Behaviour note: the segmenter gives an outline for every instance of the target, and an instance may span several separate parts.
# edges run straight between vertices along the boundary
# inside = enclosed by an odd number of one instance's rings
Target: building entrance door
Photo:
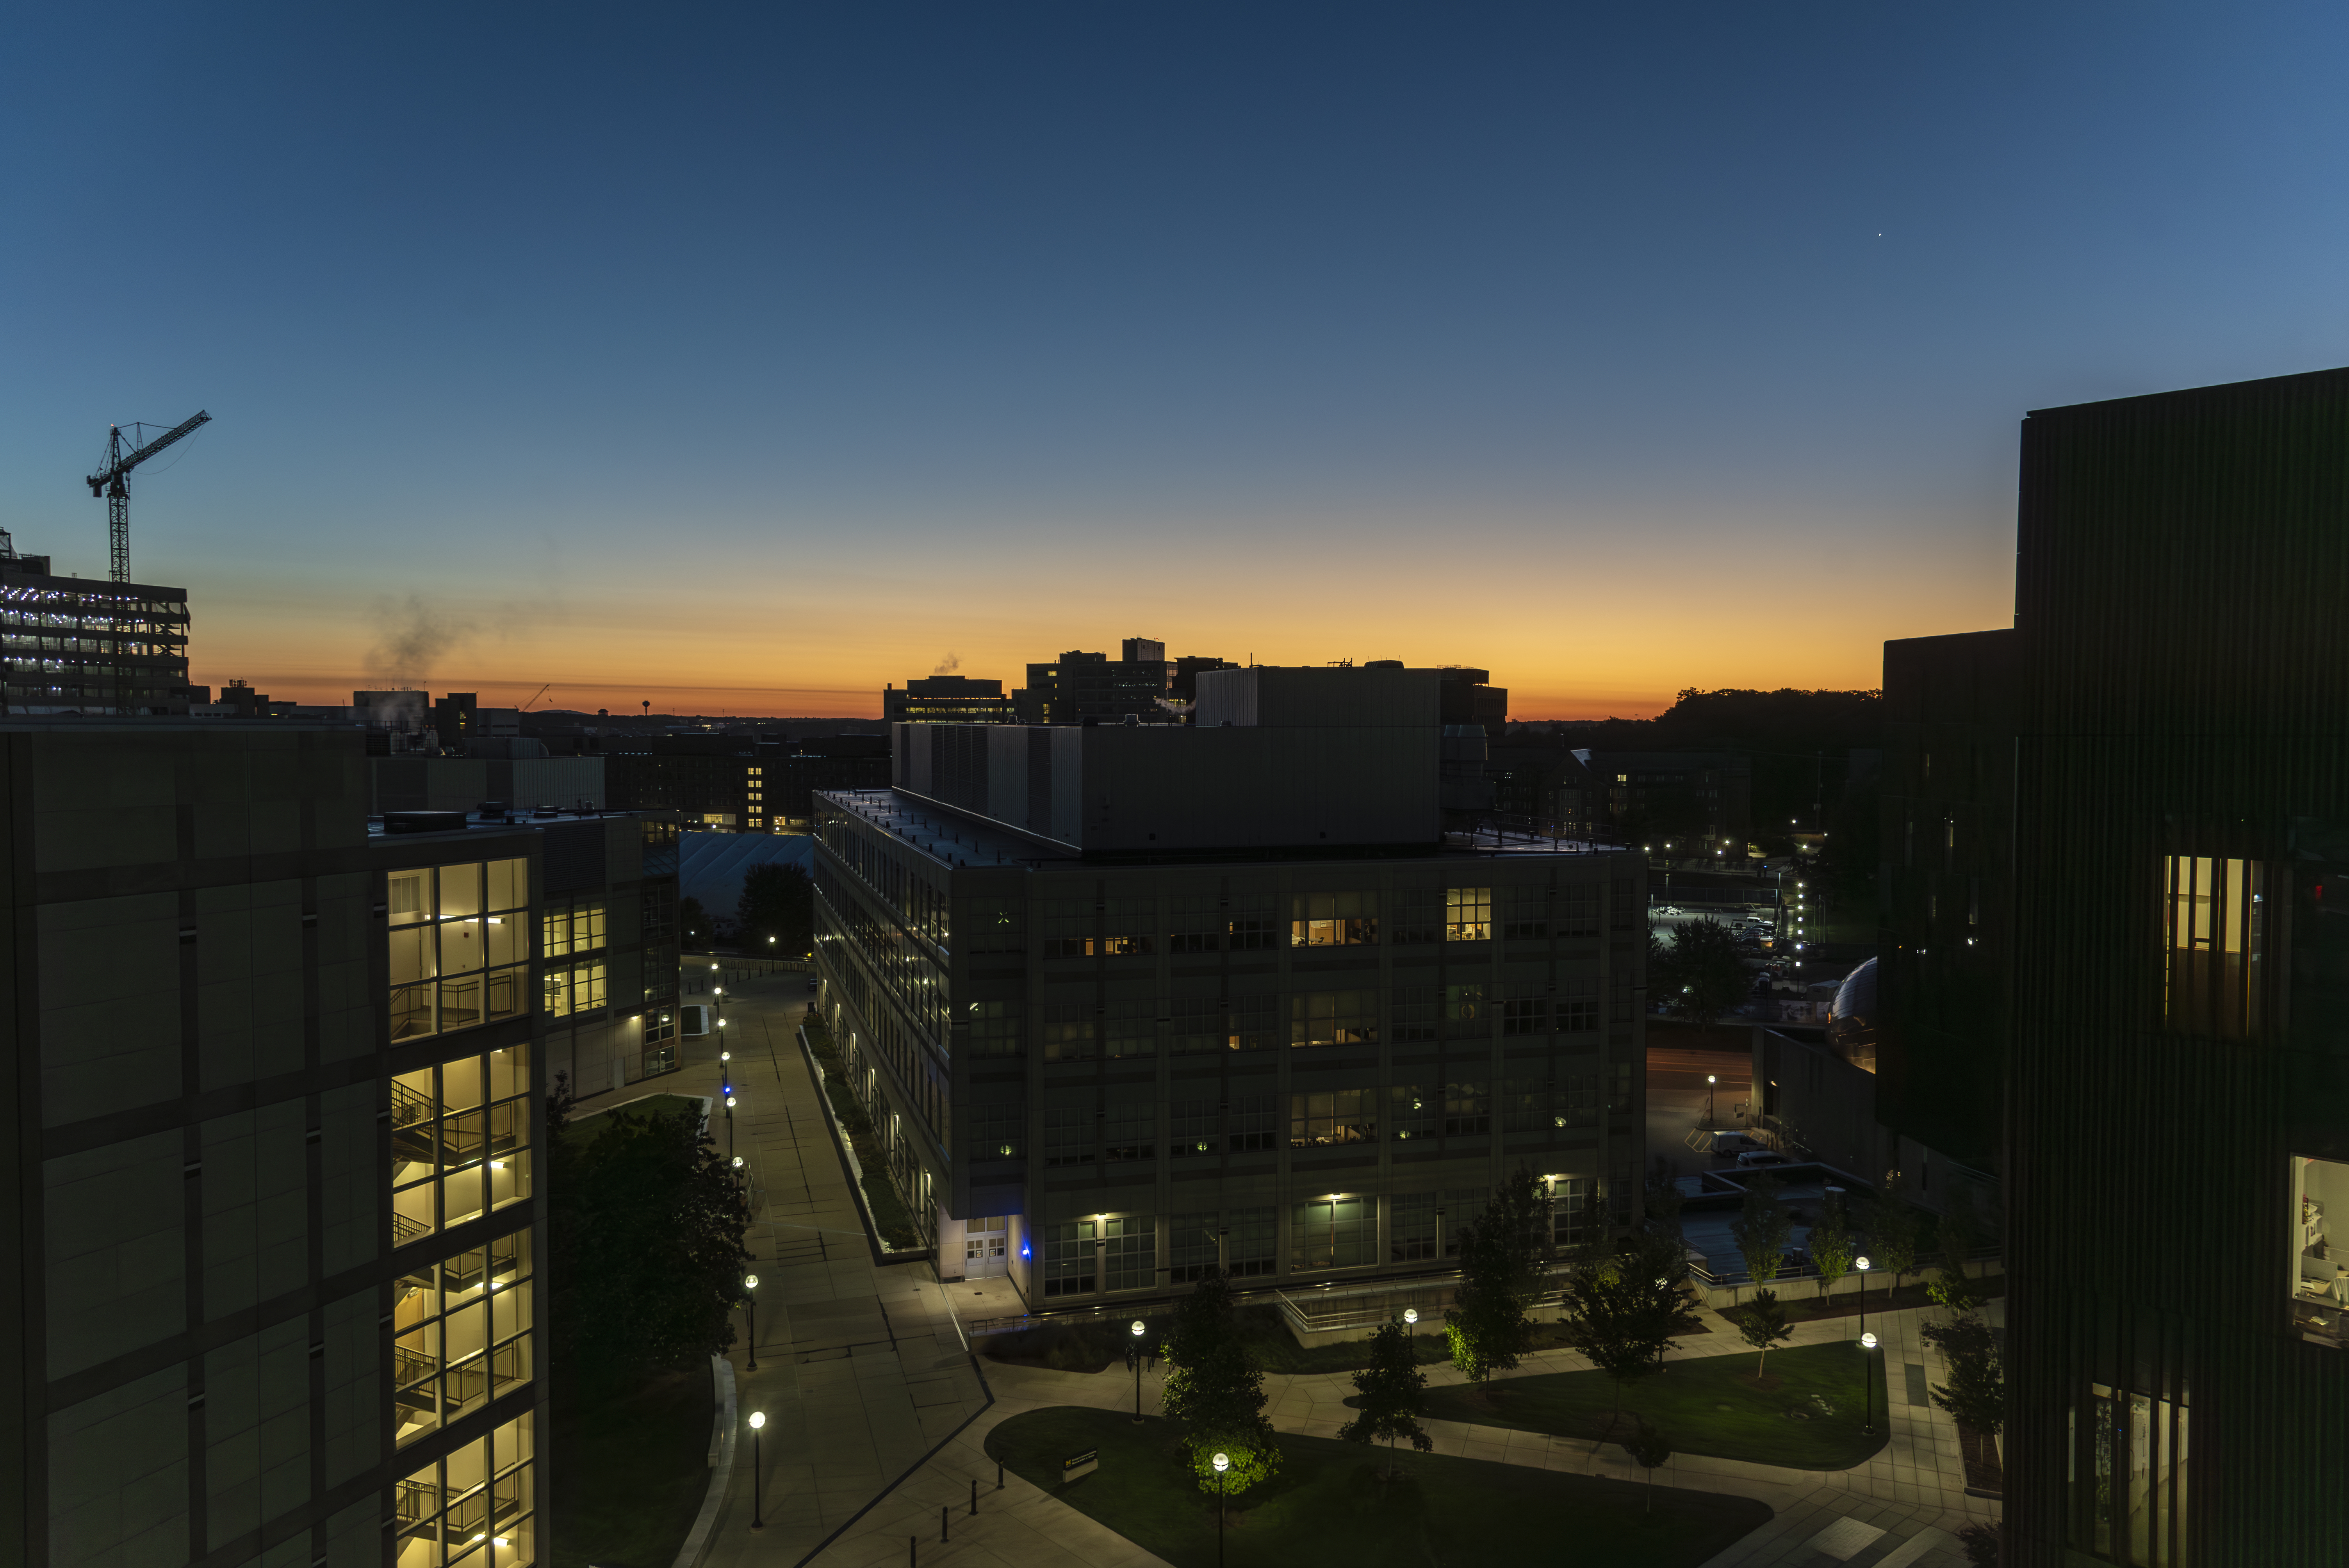
[[[1002,1276],[1008,1273],[1008,1219],[1004,1216],[973,1218],[967,1222],[965,1276],[969,1277]]]

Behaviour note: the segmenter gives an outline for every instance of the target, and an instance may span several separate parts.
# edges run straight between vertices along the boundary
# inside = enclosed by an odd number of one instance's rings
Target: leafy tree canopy
[[[1494,1371],[1513,1370],[1532,1342],[1531,1305],[1547,1288],[1555,1254],[1550,1203],[1540,1179],[1522,1164],[1503,1181],[1484,1212],[1464,1228],[1461,1239],[1462,1279],[1445,1315],[1445,1335],[1454,1366],[1473,1381],[1487,1381]]]
[[[740,938],[754,953],[771,949],[779,954],[796,957],[812,950],[813,916],[812,882],[805,872],[795,864],[762,863],[747,869],[735,916]]]
[[[1673,933],[1671,942],[1651,947],[1651,986],[1665,998],[1667,1008],[1674,1017],[1709,1028],[1720,1014],[1740,1003],[1752,988],[1753,975],[1738,951],[1735,938],[1725,925],[1707,916],[1683,923]]]
[[[1381,1439],[1392,1445],[1397,1438],[1407,1438],[1418,1451],[1432,1451],[1433,1440],[1417,1419],[1424,1411],[1425,1377],[1416,1364],[1411,1334],[1401,1322],[1390,1322],[1380,1326],[1370,1336],[1368,1367],[1352,1376],[1360,1398],[1360,1414],[1340,1429],[1338,1435],[1342,1440],[1365,1443]]]
[[[1261,1372],[1249,1358],[1233,1324],[1234,1304],[1229,1281],[1212,1266],[1199,1284],[1176,1304],[1173,1324],[1162,1346],[1170,1367],[1162,1395],[1162,1412],[1185,1427],[1183,1440],[1205,1491],[1235,1493],[1277,1472],[1280,1456],[1277,1438],[1266,1414]],[[1227,1453],[1235,1468],[1218,1482],[1211,1460],[1216,1450]]]
[[[1753,1282],[1764,1286],[1774,1280],[1783,1266],[1785,1252],[1793,1235],[1793,1216],[1781,1200],[1779,1185],[1767,1178],[1757,1176],[1748,1184],[1741,1214],[1730,1225]]]

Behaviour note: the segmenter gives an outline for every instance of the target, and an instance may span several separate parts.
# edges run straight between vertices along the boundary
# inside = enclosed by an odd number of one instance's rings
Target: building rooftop
[[[654,816],[661,813],[638,810],[583,808],[530,808],[512,810],[393,810],[367,817],[367,830],[370,840],[417,834],[479,830],[507,830],[514,828],[543,827],[560,822]],[[283,732],[279,726],[253,726],[276,732]]]

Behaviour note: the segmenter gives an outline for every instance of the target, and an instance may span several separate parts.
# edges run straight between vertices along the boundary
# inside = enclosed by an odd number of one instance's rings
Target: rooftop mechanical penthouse
[[[1007,1274],[1032,1305],[1160,1290],[1197,1279],[1210,1264],[1270,1283],[1443,1267],[1457,1221],[1480,1208],[1498,1173],[1523,1161],[1553,1181],[1561,1241],[1633,1219],[1640,1158],[1645,872],[1638,856],[1574,845],[1500,850],[1440,830],[1438,682],[1433,670],[1257,668],[1201,673],[1195,726],[899,725],[892,789],[819,793],[815,810],[819,1005],[947,1274]]]

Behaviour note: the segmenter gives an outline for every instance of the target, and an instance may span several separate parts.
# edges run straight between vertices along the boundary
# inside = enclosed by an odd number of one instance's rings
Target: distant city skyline
[[[2028,409],[2349,363],[2347,106],[2329,80],[2349,25],[2335,8],[2080,5],[1901,15],[1854,4],[1789,12],[1578,13],[1549,6],[1082,8],[400,13],[57,7],[21,14],[0,77],[0,169],[13,243],[0,256],[0,523],[63,572],[105,573],[105,508],[80,485],[112,421],[214,420],[132,480],[131,574],[191,591],[193,678],[320,703],[399,680],[582,708],[870,716],[882,688],[942,661],[1017,686],[1024,663],[1143,634],[1181,653],[1289,664],[1383,657],[1486,665],[1530,718],[1651,715],[1681,687],[1873,686],[1886,638],[2002,626],[2011,618],[2015,426]]]

